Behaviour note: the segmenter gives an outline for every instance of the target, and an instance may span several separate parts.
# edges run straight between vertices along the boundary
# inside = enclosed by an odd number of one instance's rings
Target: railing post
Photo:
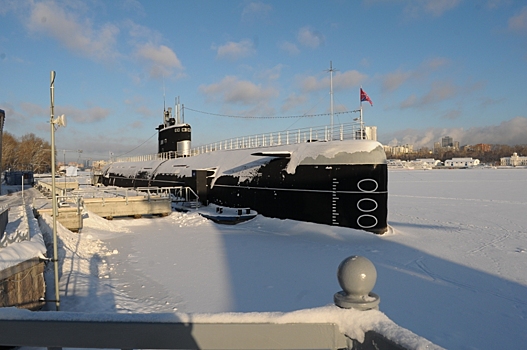
[[[361,310],[377,309],[380,302],[380,297],[376,294],[372,292],[374,286],[376,282],[377,276],[376,268],[370,260],[364,257],[358,256],[350,256],[342,261],[338,268],[337,275],[339,284],[343,290],[338,292],[334,296],[334,301],[337,306],[347,309],[351,308]]]

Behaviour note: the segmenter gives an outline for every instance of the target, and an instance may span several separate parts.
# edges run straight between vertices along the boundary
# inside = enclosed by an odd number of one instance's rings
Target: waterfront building
[[[440,160],[436,160],[433,158],[417,158],[416,160],[417,162],[421,162],[432,166],[432,167],[436,166],[441,165],[441,161]]]
[[[450,167],[472,167],[476,166],[480,164],[480,160],[478,159],[474,159],[470,157],[471,158],[454,158],[445,161],[445,166]]]
[[[527,157],[523,156],[518,156],[517,152],[514,152],[511,157],[502,157],[500,160],[500,164],[503,166],[527,166]]]

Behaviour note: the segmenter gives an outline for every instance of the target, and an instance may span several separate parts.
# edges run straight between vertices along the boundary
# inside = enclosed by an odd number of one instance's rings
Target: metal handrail
[[[249,149],[263,147],[273,147],[277,146],[319,141],[329,142],[332,141],[341,141],[347,139],[361,139],[361,127],[360,122],[336,124],[332,128],[329,126],[322,126],[258,134],[232,138],[192,148],[190,151],[191,156],[222,150]],[[175,158],[178,154],[174,151],[155,154],[116,158],[114,162],[130,162],[141,161],[164,160]]]
[[[381,298],[372,291],[377,275],[375,267],[366,257],[350,256],[339,265],[337,273],[338,282],[343,289],[334,295],[335,308],[331,312],[335,314],[335,318],[327,317],[328,308],[323,308],[324,322],[303,321],[305,313],[301,312],[295,316],[283,314],[287,321],[276,313],[224,314],[211,315],[163,314],[105,314],[66,312],[31,312],[27,310],[0,310],[0,345],[7,346],[94,348],[140,349],[377,349],[404,350],[410,348],[439,348],[430,342],[401,327],[393,328],[393,321],[385,320],[372,327],[369,314],[363,320],[362,311],[377,310]],[[351,316],[359,332],[343,328],[340,320]],[[384,321],[390,325],[389,337],[376,331],[385,328]],[[361,322],[368,318],[367,325]]]

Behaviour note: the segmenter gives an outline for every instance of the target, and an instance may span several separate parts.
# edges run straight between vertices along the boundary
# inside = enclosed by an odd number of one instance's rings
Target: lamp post
[[[55,172],[56,172],[55,165],[55,125],[60,126],[65,126],[64,114],[54,119],[54,89],[55,71],[51,71],[50,84],[50,97],[51,99],[50,116],[51,144],[51,150],[52,192],[52,196],[53,240],[53,256],[54,268],[55,290],[55,297],[56,311],[60,311],[59,281],[58,266],[57,230],[57,218],[58,214],[56,193]]]

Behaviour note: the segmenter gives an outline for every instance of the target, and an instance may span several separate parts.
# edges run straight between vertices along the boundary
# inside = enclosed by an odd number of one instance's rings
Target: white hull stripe
[[[328,193],[332,193],[355,194],[387,194],[389,191],[378,191],[374,192],[366,191],[345,191],[323,190],[301,189],[282,188],[260,187],[247,186],[233,185],[228,185],[216,184],[212,187],[218,187],[239,188],[243,189],[262,190],[282,191],[301,192],[309,192]]]

